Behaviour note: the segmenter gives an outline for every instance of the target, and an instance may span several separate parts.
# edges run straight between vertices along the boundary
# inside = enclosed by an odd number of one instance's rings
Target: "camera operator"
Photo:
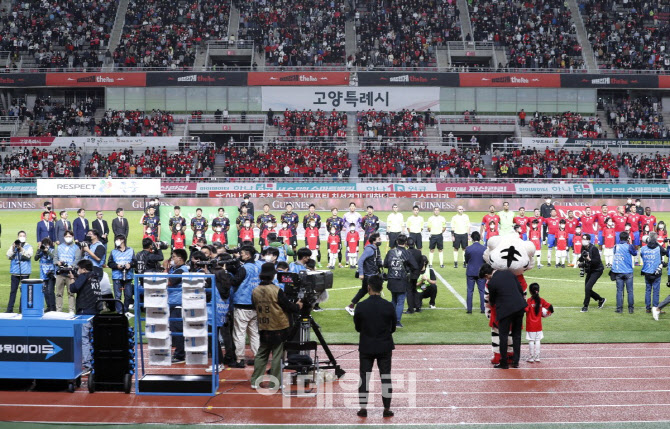
[[[17,235],[18,238],[8,250],[6,254],[10,261],[10,272],[11,276],[10,285],[10,294],[6,312],[12,314],[18,288],[23,279],[27,279],[31,273],[31,259],[33,255],[33,249],[31,245],[26,242],[26,231],[19,231]]]
[[[64,233],[62,243],[58,245],[54,259],[54,263],[57,267],[56,272],[55,286],[56,300],[56,311],[62,311],[64,290],[67,289],[68,299],[69,312],[73,314],[76,306],[75,296],[69,290],[69,286],[71,282],[69,276],[69,272],[76,269],[76,266],[82,257],[82,253],[80,247],[75,244],[74,239],[74,233],[69,230]]]
[[[345,309],[350,315],[354,316],[354,307],[368,292],[368,281],[370,276],[378,275],[383,264],[379,248],[381,245],[381,237],[379,233],[372,233],[368,239],[368,243],[365,247],[363,252],[358,262],[358,269],[356,272],[356,277],[362,280],[361,288],[356,294],[349,305]]]
[[[126,245],[126,237],[123,235],[117,235],[114,240],[115,248],[111,251],[108,262],[108,266],[112,269],[112,279],[115,299],[120,300],[123,292],[123,305],[118,302],[115,303],[116,311],[125,313],[129,311],[129,305],[133,304],[133,268],[136,264],[134,250]]]
[[[182,319],[182,289],[181,291],[182,282],[180,277],[168,278],[168,288],[179,288],[176,290],[168,290],[168,302],[170,309],[170,318]],[[173,274],[177,275],[186,273],[190,271],[189,267],[186,263],[187,255],[185,250],[181,249],[175,249],[172,252],[168,274]],[[172,344],[175,348],[172,360],[172,364],[185,363],[184,339],[183,335],[172,335]],[[170,331],[173,333],[183,333],[183,321],[178,321],[174,320],[169,322]]]
[[[99,313],[101,309],[101,304],[99,301],[104,298],[101,288],[99,275],[91,260],[80,260],[77,265],[78,266],[76,279],[73,271],[70,271],[68,275],[70,279],[69,291],[76,295],[76,315],[94,315]],[[86,322],[82,328],[82,361],[83,367],[87,370],[91,370],[92,361],[92,357],[89,332],[90,332],[90,322]]]
[[[243,265],[239,267],[232,280],[233,292],[234,320],[234,328],[233,337],[237,359],[237,362],[231,366],[237,368],[245,368],[245,335],[248,334],[251,351],[255,357],[258,350],[259,343],[257,313],[254,308],[252,301],[252,293],[259,283],[259,269],[256,265],[254,259],[256,252],[255,248],[251,246],[245,246],[240,249],[240,259]]]
[[[44,281],[44,285],[43,287],[46,304],[46,312],[51,311],[56,311],[55,295],[54,291],[55,279],[55,275],[54,254],[55,250],[51,239],[46,236],[42,241],[34,259],[40,263],[40,279]]]
[[[137,266],[136,270],[138,274],[143,274],[149,272],[162,272],[161,263],[164,259],[164,256],[159,244],[148,238],[142,240],[143,250],[137,253],[135,258]]]
[[[299,273],[307,270],[306,264],[310,260],[312,253],[311,249],[306,248],[302,248],[297,251],[297,261],[289,263],[289,272],[295,273]]]
[[[598,302],[598,307],[602,308],[606,300],[593,290],[595,284],[603,273],[604,269],[599,251],[597,247],[591,243],[591,234],[582,234],[582,249],[580,258],[578,259],[579,265],[585,275],[585,296],[583,306],[581,312],[587,312],[590,301],[592,299]]]
[[[279,251],[279,255],[277,259],[280,262],[284,261],[285,263],[287,260],[287,256],[293,256],[294,254],[292,248],[284,243],[283,237],[278,237],[276,233],[272,232],[267,235],[267,240],[269,244],[266,248],[275,248]]]
[[[82,259],[89,260],[93,263],[94,269],[98,271],[98,276],[102,278],[102,268],[105,264],[106,256],[106,247],[100,242],[99,233],[95,230],[89,230],[83,242],[80,243],[82,252]]]
[[[388,281],[387,286],[392,295],[392,303],[396,310],[397,327],[403,327],[401,319],[405,303],[406,293],[410,286],[409,277],[411,271],[417,271],[419,268],[414,257],[409,252],[405,247],[407,242],[407,236],[402,234],[396,238],[396,246],[387,252],[384,262],[384,267],[388,269]]]
[[[614,248],[614,256],[612,266],[612,273],[615,274],[617,293],[617,303],[616,313],[623,313],[623,303],[624,287],[625,287],[628,299],[628,311],[631,315],[634,311],[633,267],[633,261],[632,256],[637,256],[637,251],[632,244],[632,238],[626,230],[619,233],[619,242]]]
[[[300,299],[295,303],[290,302],[282,290],[273,282],[277,273],[274,264],[268,262],[262,265],[259,276],[261,285],[254,289],[252,296],[252,302],[258,314],[258,326],[260,338],[260,345],[256,354],[254,365],[254,371],[251,378],[251,388],[258,388],[257,381],[264,375],[270,353],[272,353],[272,360],[270,372],[271,377],[270,388],[279,387],[272,384],[279,382],[281,375],[281,359],[283,355],[283,345],[290,333],[290,322],[287,313],[298,313],[302,308],[302,303]]]

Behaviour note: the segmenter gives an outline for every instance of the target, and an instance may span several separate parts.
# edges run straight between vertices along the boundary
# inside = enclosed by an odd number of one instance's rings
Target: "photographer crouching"
[[[606,300],[593,290],[595,284],[603,273],[604,269],[599,251],[597,247],[591,243],[591,234],[582,234],[582,249],[580,257],[578,260],[580,269],[580,276],[585,277],[585,296],[581,312],[587,312],[589,304],[591,299],[595,300],[598,304],[598,308],[602,308]]]
[[[273,263],[264,263],[259,274],[260,285],[253,290],[252,301],[258,316],[258,328],[260,336],[260,345],[256,354],[254,364],[254,371],[251,378],[251,388],[266,387],[273,389],[278,388],[277,384],[281,375],[281,359],[283,354],[284,344],[290,334],[290,323],[288,313],[298,313],[302,308],[302,301],[299,300],[295,303],[290,302],[282,290],[273,282],[277,273]],[[271,381],[267,383],[256,383],[264,375],[270,353],[272,353],[272,360],[270,372]]]

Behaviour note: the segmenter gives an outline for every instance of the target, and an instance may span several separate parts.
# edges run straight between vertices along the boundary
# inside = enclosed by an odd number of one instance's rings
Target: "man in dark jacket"
[[[479,277],[479,271],[484,262],[483,255],[486,247],[480,243],[481,237],[479,231],[475,231],[471,234],[472,244],[466,248],[464,256],[465,264],[467,264],[466,276],[467,286],[467,314],[471,314],[473,305],[473,295],[475,283],[477,284],[479,294],[480,312],[485,314],[485,307],[484,298],[486,279]]]
[[[407,242],[408,252],[417,264],[418,269],[410,271],[409,280],[409,286],[407,290],[407,314],[411,314],[416,311],[417,312],[421,312],[421,307],[422,293],[417,292],[417,283],[421,274],[422,264],[422,255],[421,250],[416,249],[414,238],[408,237]]]
[[[394,344],[392,335],[396,328],[397,321],[395,308],[391,303],[381,298],[381,293],[383,282],[380,276],[376,275],[370,277],[367,282],[369,298],[361,302],[356,306],[353,319],[356,331],[360,333],[359,342],[360,379],[359,390],[359,401],[361,408],[356,415],[367,418],[367,408],[369,385],[369,380],[374,362],[376,359],[382,385],[382,400],[384,408],[383,417],[392,417],[393,413],[390,409],[392,390],[392,383],[390,378],[392,358],[392,352]]]
[[[396,240],[396,247],[390,250],[386,255],[384,263],[384,267],[388,269],[388,282],[387,286],[392,295],[392,304],[396,307],[397,326],[402,328],[401,319],[406,296],[406,292],[410,285],[409,276],[410,272],[418,270],[419,268],[414,258],[405,247],[407,240],[407,236],[403,235],[399,235]]]
[[[521,340],[521,333],[524,315],[527,304],[524,298],[522,287],[515,274],[509,271],[501,271],[499,270],[494,272],[488,283],[489,296],[490,304],[495,306],[497,320],[499,329],[500,351],[501,356],[499,365],[498,363],[494,368],[509,369],[507,352],[508,346],[508,334],[511,328],[514,356],[511,365],[514,368],[518,368],[520,358]]]
[[[583,234],[581,238],[582,242],[582,253],[578,261],[583,268],[586,275],[585,280],[585,296],[581,312],[587,312],[590,301],[592,299],[598,302],[598,308],[602,308],[606,300],[593,290],[596,283],[603,273],[604,269],[599,251],[597,247],[591,243],[591,234]]]
[[[381,245],[381,238],[379,233],[373,233],[370,236],[361,256],[358,261],[358,277],[362,282],[361,288],[356,294],[349,305],[345,309],[350,315],[354,316],[354,306],[364,297],[367,292],[367,284],[368,280],[371,276],[379,274],[379,270],[383,265],[379,248]]]

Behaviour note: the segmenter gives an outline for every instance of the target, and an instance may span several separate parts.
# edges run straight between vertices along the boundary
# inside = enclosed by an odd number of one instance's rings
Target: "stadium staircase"
[[[120,0],[118,6],[117,12],[114,23],[114,26],[111,33],[110,38],[109,46],[108,47],[110,52],[113,53],[119,45],[125,23],[125,19],[129,3],[129,0]]]
[[[613,129],[613,128],[608,125],[607,116],[607,112],[604,110],[597,110],[596,114],[599,119],[600,119],[602,126],[601,126],[603,130],[607,133],[607,138],[615,138],[615,133]]]
[[[356,29],[354,19],[348,19],[345,24],[345,61],[350,56],[356,56]]]
[[[215,161],[212,175],[214,176],[212,177],[223,177],[224,173],[225,155],[221,154],[217,154],[215,158]]]
[[[467,34],[471,35],[472,40],[474,40],[474,35],[471,24],[467,0],[458,0],[457,4],[460,14],[462,40],[465,41]]]
[[[567,0],[567,5],[570,10],[572,18],[576,28],[577,36],[578,41],[582,48],[582,54],[588,71],[593,73],[597,72],[597,65],[595,59],[593,50],[588,38],[584,23],[576,0]]]
[[[227,33],[228,37],[233,36],[237,39],[238,31],[239,31],[240,15],[239,10],[236,6],[234,2],[231,5],[230,14]]]
[[[359,158],[360,144],[358,140],[356,113],[347,113],[347,150],[349,155],[349,159],[352,165],[350,175],[350,181],[354,181],[359,177],[358,158]]]

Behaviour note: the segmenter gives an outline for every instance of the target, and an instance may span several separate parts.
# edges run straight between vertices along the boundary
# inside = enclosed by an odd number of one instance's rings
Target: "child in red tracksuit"
[[[540,287],[538,283],[533,283],[529,286],[530,296],[527,301],[526,314],[526,338],[529,342],[530,350],[530,355],[526,362],[540,362],[540,342],[543,338],[542,323],[542,318],[550,316],[553,312],[553,306],[539,296]]]
[[[359,244],[360,240],[360,236],[356,229],[354,223],[350,224],[350,229],[346,236],[347,250],[347,256],[349,265],[352,269],[357,267]]]
[[[284,240],[284,244],[288,245],[289,246],[291,245],[291,241],[292,233],[287,223],[283,223],[281,228],[277,234],[278,237],[282,237]]]
[[[327,239],[329,259],[329,264],[327,268],[334,269],[338,259],[338,255],[340,254],[341,246],[341,238],[336,229],[332,227],[330,233]]]
[[[254,232],[253,228],[250,223],[251,222],[246,221],[243,227],[239,230],[238,235],[238,245],[242,245],[242,243],[247,242],[251,242],[253,247],[254,237]]]
[[[155,242],[156,240],[156,238],[154,234],[153,233],[151,228],[146,228],[145,232],[143,236],[143,239],[148,238]]]
[[[320,243],[319,230],[316,226],[315,222],[311,221],[309,225],[305,230],[304,234],[306,247],[312,251],[311,259],[317,261],[321,268],[320,259],[320,249],[319,251]]]
[[[214,233],[212,236],[211,242],[213,243],[218,242],[224,245],[227,244],[226,241],[226,235],[223,231],[222,233],[222,228],[218,226],[214,228]]]
[[[186,239],[185,235],[183,231],[176,231],[172,233],[171,241],[172,249],[184,249],[185,247],[185,243]]]

